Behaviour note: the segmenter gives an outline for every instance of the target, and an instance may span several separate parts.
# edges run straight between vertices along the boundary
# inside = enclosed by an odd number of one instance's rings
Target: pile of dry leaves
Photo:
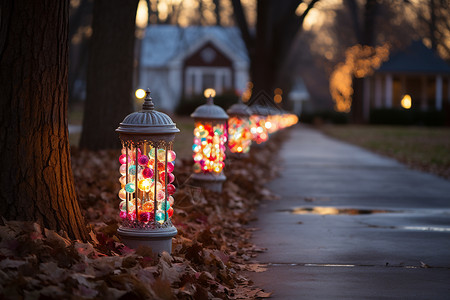
[[[244,226],[252,219],[252,212],[261,200],[276,198],[263,186],[276,172],[273,161],[285,133],[280,133],[264,146],[252,149],[250,158],[243,160],[228,160],[226,171],[227,180],[221,194],[202,190],[188,185],[191,172],[191,161],[177,161],[175,172],[178,190],[175,195],[175,211],[173,222],[179,233],[174,239],[172,256],[166,253],[154,255],[150,248],[144,247],[134,250],[123,245],[116,236],[119,220],[117,191],[119,191],[118,168],[116,151],[89,152],[72,149],[72,163],[80,204],[90,227],[92,242],[84,243],[68,239],[64,232],[57,232],[43,228],[36,224],[20,222],[5,222],[0,228],[0,298],[11,299],[69,298],[114,299],[249,299],[270,297],[270,293],[253,286],[251,281],[241,275],[240,271],[262,271],[261,265],[251,264],[251,259],[264,250],[250,243],[251,229]]]

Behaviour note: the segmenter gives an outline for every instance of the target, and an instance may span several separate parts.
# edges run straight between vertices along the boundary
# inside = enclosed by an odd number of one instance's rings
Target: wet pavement
[[[246,273],[257,285],[273,293],[273,299],[450,299],[450,182],[430,174],[412,170],[394,160],[377,155],[357,147],[334,140],[314,130],[299,126],[291,131],[291,138],[283,144],[280,156],[282,160],[280,175],[267,186],[280,196],[280,200],[265,201],[256,213],[259,220],[249,225],[258,229],[254,234],[253,242],[258,246],[269,249],[256,258],[259,263],[268,264],[267,271],[258,273]]]

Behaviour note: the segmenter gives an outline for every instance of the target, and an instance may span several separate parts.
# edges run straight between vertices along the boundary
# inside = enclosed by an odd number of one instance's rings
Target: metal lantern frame
[[[224,135],[227,131],[227,121],[229,117],[225,111],[221,107],[214,104],[213,97],[210,96],[207,100],[207,103],[197,107],[195,111],[191,115],[197,125],[198,122],[206,123],[210,123],[212,127],[215,125],[222,124],[224,129]],[[223,169],[219,173],[207,172],[203,171],[200,173],[194,173],[191,177],[193,185],[197,186],[213,191],[217,192],[221,192],[223,183],[226,179],[226,177],[223,173]]]
[[[126,245],[132,248],[136,248],[142,244],[151,247],[154,252],[166,251],[170,253],[172,248],[172,237],[176,235],[177,231],[168,215],[168,206],[169,194],[168,187],[169,181],[168,174],[169,150],[173,150],[173,142],[176,134],[180,131],[170,117],[163,113],[155,110],[149,90],[147,90],[142,110],[128,115],[116,130],[119,134],[125,154],[126,166],[126,183],[134,184],[134,192],[126,192],[126,216],[118,230],[118,234]],[[139,151],[149,154],[147,158],[151,161],[151,149],[154,149],[154,158],[153,173],[150,177],[153,181],[153,191],[140,190],[138,183],[139,177],[139,170],[142,166]],[[153,214],[149,213],[149,220],[142,220],[140,213],[139,196],[141,196],[141,206],[145,195],[148,201],[153,201]],[[163,206],[164,219],[157,220],[157,213],[160,218],[161,212],[158,212],[158,184],[164,185],[164,200],[160,201]],[[160,183],[160,163],[164,163],[164,184]],[[158,152],[161,148],[165,151],[163,162],[158,157]],[[129,210],[134,196],[134,217]],[[134,166],[134,175],[130,173],[130,168]],[[134,154],[135,159],[133,165],[130,159]],[[129,181],[133,175],[134,182]],[[153,193],[153,199],[149,196]]]
[[[250,118],[252,114],[250,107],[242,103],[240,100],[239,103],[234,104],[228,108],[227,113],[229,115],[228,124],[228,148],[232,156],[238,158],[243,158],[247,157],[249,152],[252,141],[252,135],[250,131],[251,127],[251,123]],[[249,143],[248,149],[243,148],[242,151],[234,151],[230,145],[233,139],[239,139],[233,136],[234,127],[232,128],[233,124],[231,124],[234,117],[245,124],[242,125],[248,127],[246,128],[251,136],[248,141],[244,141]],[[242,143],[242,141],[239,142]]]

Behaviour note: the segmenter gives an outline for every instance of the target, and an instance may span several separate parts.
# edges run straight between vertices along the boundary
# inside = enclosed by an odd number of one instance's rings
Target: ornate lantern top
[[[227,112],[229,115],[242,116],[247,116],[247,117],[252,115],[252,111],[248,106],[244,104],[240,101],[241,102],[232,105],[232,106],[228,108]]]
[[[265,106],[259,105],[253,105],[250,107],[252,111],[252,114],[262,116],[267,116],[271,114],[271,112],[269,108]]]
[[[199,119],[214,121],[215,120],[227,120],[229,117],[225,111],[219,106],[215,105],[212,97],[207,98],[207,103],[196,108],[196,109],[191,115],[192,118]]]
[[[154,105],[150,96],[150,91],[147,89],[144,103],[141,111],[135,112],[127,115],[116,130],[119,134],[156,135],[171,135],[180,132],[176,125],[169,116],[161,112],[154,110]]]

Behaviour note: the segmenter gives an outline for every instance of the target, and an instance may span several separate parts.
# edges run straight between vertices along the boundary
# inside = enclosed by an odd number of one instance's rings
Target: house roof
[[[390,56],[389,60],[381,65],[377,72],[392,73],[418,73],[441,74],[450,74],[450,66],[433,51],[425,46],[421,41],[413,41],[409,47],[402,51],[395,53]]]
[[[234,27],[230,27],[208,26],[210,27],[199,26],[181,27],[173,25],[152,25],[147,27],[145,36],[142,42],[141,65],[145,67],[165,67],[177,60],[181,60],[186,57],[186,53],[190,53],[209,40],[216,45],[232,60],[237,63],[248,63],[249,60],[246,49],[238,29]]]

